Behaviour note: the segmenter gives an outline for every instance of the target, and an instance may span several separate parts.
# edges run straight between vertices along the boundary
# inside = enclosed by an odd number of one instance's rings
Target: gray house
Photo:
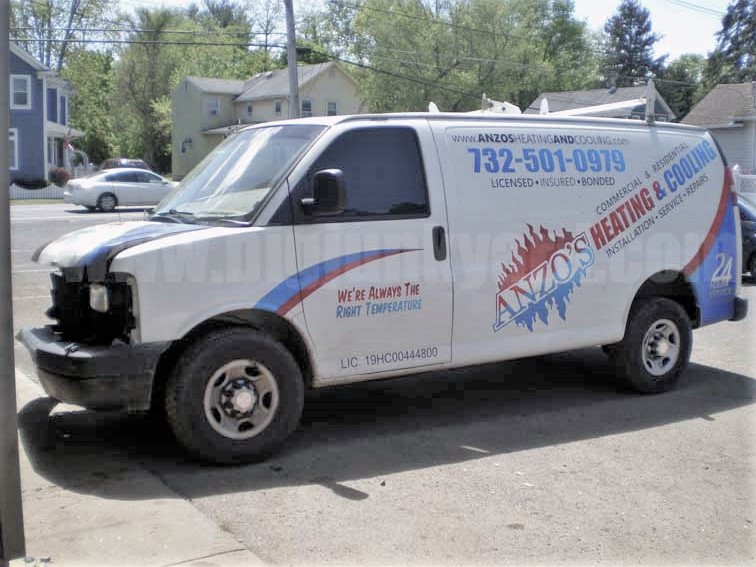
[[[182,178],[229,134],[244,125],[284,119],[289,117],[288,98],[289,85],[287,68],[258,74],[245,81],[195,77],[185,77],[172,92],[172,174],[175,179]],[[362,103],[355,80],[335,62],[298,66],[300,116],[319,116],[361,113]]]
[[[9,172],[11,181],[23,184],[37,184],[47,180],[49,170],[55,167],[62,167],[70,171],[70,158],[73,151],[70,141],[85,134],[69,126],[69,97],[74,95],[70,85],[16,44],[11,41],[9,63]]]
[[[720,145],[730,165],[740,165],[742,173],[756,173],[756,82],[718,85],[693,107],[682,121],[685,124],[700,126],[709,129]]]
[[[647,86],[636,86],[634,87],[621,87],[610,89],[598,89],[575,91],[541,93],[535,101],[525,110],[524,114],[538,114],[542,99],[547,99],[550,112],[573,110],[580,108],[620,103],[644,98],[646,93]],[[645,120],[646,104],[639,104],[630,108],[599,110],[584,115],[588,116],[619,118]],[[655,97],[654,119],[658,121],[667,122],[673,121],[676,117],[672,110],[656,90]]]

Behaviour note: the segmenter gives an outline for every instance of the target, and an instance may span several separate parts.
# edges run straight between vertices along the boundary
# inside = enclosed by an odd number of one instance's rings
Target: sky
[[[721,21],[731,0],[640,0],[641,4],[649,11],[653,31],[663,36],[655,45],[655,57],[668,55],[670,61],[686,53],[697,53],[705,56],[716,47],[716,34],[721,28]],[[615,14],[621,0],[574,0],[577,19],[586,21],[590,29],[600,30],[608,18]]]
[[[697,53],[705,56],[716,47],[715,33],[721,29],[721,20],[729,3],[734,0],[640,0],[641,4],[649,10],[653,31],[663,36],[655,45],[655,57],[668,55],[668,62],[686,53]],[[601,30],[606,20],[616,12],[621,0],[574,0],[577,19],[586,21],[591,30]],[[200,5],[202,0],[122,0],[121,7],[137,6],[142,7],[162,5],[169,7],[186,7],[194,1]],[[298,6],[311,5],[314,1],[294,0],[295,11]]]

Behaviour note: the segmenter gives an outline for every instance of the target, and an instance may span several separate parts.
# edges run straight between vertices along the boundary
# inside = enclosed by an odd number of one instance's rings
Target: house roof
[[[287,68],[278,70],[258,73],[246,81],[186,76],[186,80],[192,83],[201,91],[206,93],[235,95],[235,102],[247,102],[265,99],[287,97],[289,93],[289,81]],[[300,88],[313,79],[332,68],[339,68],[335,62],[329,62],[318,64],[297,66],[298,82]],[[347,77],[352,78],[348,74],[344,73]]]
[[[12,41],[9,44],[9,51],[18,57],[36,70],[41,71],[50,71],[50,69],[34,57],[28,52]]]
[[[691,110],[682,121],[685,124],[707,127],[722,126],[733,124],[736,118],[744,119],[750,117],[756,118],[756,82],[734,84],[719,84],[711,91],[697,104]]]
[[[287,96],[289,92],[288,68],[264,73],[259,73],[245,82],[243,92],[235,100],[243,102]],[[325,62],[327,63],[297,66],[297,79],[300,88],[316,77],[335,66],[335,62]]]
[[[541,102],[544,97],[548,100],[549,112],[555,112],[587,107],[628,101],[644,97],[646,92],[646,85],[631,87],[618,87],[612,92],[607,89],[597,89],[576,91],[554,92],[541,93],[535,101],[525,110],[525,114],[534,114],[539,112]],[[669,116],[674,117],[674,113],[657,91],[655,100]],[[603,112],[597,114],[616,116],[618,111],[610,111],[609,113]]]
[[[222,79],[198,77],[190,77],[185,78],[190,82],[196,86],[201,91],[216,94],[222,94],[239,95],[243,90],[245,81],[240,80]]]

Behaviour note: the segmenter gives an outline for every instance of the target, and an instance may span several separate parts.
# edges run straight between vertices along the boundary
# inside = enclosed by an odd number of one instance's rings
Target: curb
[[[16,368],[17,405],[19,409],[19,451],[27,558],[38,558],[28,563],[21,559],[10,562],[11,567],[41,567],[47,557],[54,566],[194,566],[198,567],[264,565],[264,561],[243,546],[240,542],[163,483],[158,477],[118,450],[106,451],[97,462],[66,454],[77,450],[56,444],[55,431],[50,429],[48,415],[52,402],[45,397],[40,386]],[[91,427],[92,412],[82,412],[83,428]]]

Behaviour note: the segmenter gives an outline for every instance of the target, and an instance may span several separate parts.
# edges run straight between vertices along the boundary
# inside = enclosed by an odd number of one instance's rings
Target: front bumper
[[[119,344],[108,346],[84,345],[63,340],[48,327],[40,328],[23,328],[17,335],[17,339],[27,347],[35,363],[40,381],[46,393],[51,397],[63,402],[75,404],[91,409],[125,409],[131,411],[142,411],[150,408],[154,377],[159,357],[167,348],[170,343],[151,343],[136,345]]]
[[[739,297],[735,297],[734,302],[734,310],[733,315],[730,321],[740,321],[746,318],[748,310],[748,300],[744,298]]]

